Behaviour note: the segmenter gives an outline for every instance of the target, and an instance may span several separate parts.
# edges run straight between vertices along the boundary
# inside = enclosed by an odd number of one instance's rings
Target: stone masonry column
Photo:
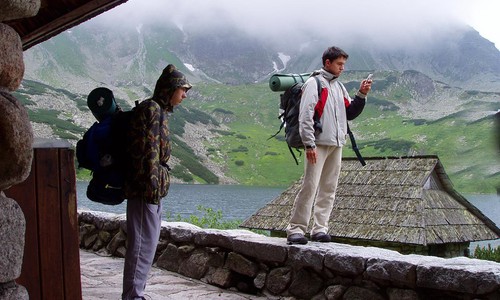
[[[3,0],[0,5],[0,242],[0,300],[15,299],[29,299],[28,292],[23,286],[19,286],[15,281],[21,275],[25,238],[25,228],[26,224],[23,212],[15,199],[7,198],[3,191],[13,185],[24,181],[29,176],[33,154],[32,144],[33,140],[33,134],[27,111],[11,93],[19,87],[24,74],[24,66],[22,44],[20,37],[14,29],[1,22],[8,20],[36,15],[40,6],[40,0]]]

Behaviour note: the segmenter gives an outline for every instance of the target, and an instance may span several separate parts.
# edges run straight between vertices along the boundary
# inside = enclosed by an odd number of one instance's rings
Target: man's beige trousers
[[[328,233],[328,222],[333,206],[339,176],[341,167],[342,151],[342,147],[317,145],[317,160],[316,164],[312,164],[305,160],[304,167],[304,178],[300,189],[295,199],[291,217],[287,230],[288,236],[294,233],[300,233],[305,234],[312,214],[313,214],[313,222],[311,230],[311,235],[315,234],[319,232]]]

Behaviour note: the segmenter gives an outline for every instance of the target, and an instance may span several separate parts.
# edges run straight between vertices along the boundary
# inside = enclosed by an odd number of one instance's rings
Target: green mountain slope
[[[500,182],[499,160],[495,151],[493,139],[493,113],[500,109],[500,104],[497,100],[500,93],[465,91],[430,80],[418,72],[389,72],[377,75],[373,90],[363,114],[351,124],[363,156],[396,156],[434,154],[438,154],[457,189],[463,192],[474,193],[482,192],[491,193]],[[266,83],[233,87],[216,85],[201,85],[197,87],[201,95],[185,102],[185,106],[194,107],[211,115],[230,129],[222,132],[216,140],[205,142],[210,159],[227,164],[227,172],[240,183],[254,185],[286,185],[295,180],[302,174],[302,165],[296,166],[283,139],[283,133],[276,138],[268,140],[271,135],[277,131],[280,122],[277,118],[279,101],[279,93],[271,92]],[[346,88],[355,88],[366,72],[348,72],[345,77]],[[348,144],[344,150],[344,156],[356,157]],[[438,102],[454,102],[453,106],[435,107]],[[412,99],[421,99],[422,104],[415,106]],[[432,119],[426,116],[444,116]],[[357,77],[358,81],[349,81]]]
[[[300,72],[311,71],[319,67],[321,51],[336,41],[335,37],[321,39],[308,34],[306,39],[289,43],[271,42],[252,36],[222,20],[219,27],[208,27],[199,22],[190,22],[185,26],[163,23],[125,24],[110,26],[93,19],[24,52],[26,68],[24,84],[15,94],[28,109],[36,137],[65,138],[74,145],[94,120],[86,105],[86,95],[97,86],[112,88],[120,105],[129,110],[135,100],[149,98],[159,73],[167,63],[174,63],[186,74],[194,85],[182,107],[176,110],[171,119],[174,147],[171,163],[174,178],[179,181],[219,184],[236,183],[259,185],[287,185],[301,176],[303,165],[296,166],[283,139],[283,133],[276,138],[268,139],[279,127],[278,113],[279,93],[271,92],[266,81],[276,72]],[[365,40],[344,46],[350,55],[347,72],[340,77],[352,95],[368,73],[375,73],[375,81],[365,112],[350,124],[364,156],[397,156],[419,154],[436,154],[440,156],[448,173],[459,190],[465,192],[492,192],[500,184],[498,155],[493,148],[493,114],[499,110],[500,52],[471,28],[455,28],[452,34],[437,35],[431,46],[418,49],[406,49],[402,46],[379,49],[375,43]],[[343,156],[355,156],[348,143]]]
[[[500,109],[500,104],[497,100],[500,93],[466,91],[431,80],[421,73],[409,71],[376,73],[375,81],[364,112],[359,118],[351,122],[351,126],[363,156],[398,156],[428,154],[438,154],[458,191],[470,193],[491,193],[500,182],[500,173],[497,154],[494,147],[493,131],[494,121],[493,114]],[[279,128],[280,122],[277,118],[279,105],[279,93],[272,92],[265,83],[233,86],[212,83],[200,84],[195,86],[181,107],[176,109],[171,119],[171,130],[175,135],[173,139],[173,176],[184,182],[220,183],[221,175],[241,184],[286,186],[301,176],[303,165],[296,165],[286,145],[283,132],[274,138],[269,139]],[[74,144],[93,121],[85,123],[83,116],[91,115],[85,103],[86,95],[76,94],[36,82],[25,80],[22,87],[15,94],[29,110],[30,118],[34,124],[44,124],[51,128],[54,136],[70,140]],[[347,72],[342,76],[345,87],[353,93],[366,72]],[[193,138],[187,132],[203,128],[205,133]],[[355,157],[349,143],[344,150],[344,156]],[[126,108],[130,100],[118,99],[119,103]],[[48,107],[41,99],[46,99],[52,106]],[[31,97],[37,97],[38,101],[32,101]],[[215,170],[207,165],[216,165]]]

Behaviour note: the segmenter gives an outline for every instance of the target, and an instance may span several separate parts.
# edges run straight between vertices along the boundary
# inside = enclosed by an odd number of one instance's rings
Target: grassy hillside
[[[266,83],[256,85],[231,86],[213,85],[199,85],[195,87],[200,92],[202,96],[184,102],[186,106],[191,106],[210,114],[222,124],[228,126],[230,130],[217,132],[222,136],[216,142],[221,144],[216,149],[210,144],[206,145],[210,157],[219,163],[226,163],[229,174],[243,184],[252,185],[286,185],[297,179],[302,171],[302,165],[296,166],[288,150],[286,143],[275,138],[267,139],[278,130],[280,122],[277,118],[278,114],[279,93],[271,93]]]
[[[496,186],[500,185],[500,177],[498,171],[493,171],[499,162],[493,143],[493,117],[474,122],[468,122],[458,118],[445,118],[431,122],[425,122],[421,120],[409,120],[401,117],[392,112],[385,113],[377,118],[373,115],[374,107],[369,105],[365,114],[356,123],[355,131],[360,133],[358,140],[358,145],[365,156],[385,156],[394,155],[399,156],[417,154],[434,154],[438,155],[457,190],[468,193],[494,193]],[[370,133],[366,138],[364,133]]]
[[[420,154],[438,154],[457,190],[466,193],[494,193],[496,187],[500,185],[500,158],[495,147],[493,131],[494,122],[493,113],[499,110],[498,93],[488,93],[462,90],[431,81],[415,72],[378,74],[364,112],[360,117],[350,123],[363,156],[400,156]],[[229,85],[200,83],[195,86],[180,108],[176,109],[170,121],[171,130],[175,135],[172,140],[174,148],[173,155],[179,162],[173,169],[172,174],[183,181],[218,184],[218,178],[193,151],[191,141],[180,139],[185,130],[186,121],[211,130],[217,137],[203,139],[204,150],[208,158],[219,165],[227,176],[242,184],[286,186],[300,177],[303,171],[302,156],[300,165],[295,164],[286,144],[283,130],[277,137],[269,139],[278,129],[281,121],[277,119],[279,106],[279,93],[270,91],[267,83],[233,86]],[[25,80],[22,88],[13,94],[27,107],[31,121],[46,124],[56,136],[76,142],[93,120],[85,102],[85,95],[76,94],[31,81]],[[343,82],[348,90],[355,91],[360,79],[366,76],[366,72],[351,72],[345,74]],[[344,152],[344,157],[356,157],[348,142]],[[120,104],[127,109],[131,100],[117,99]],[[89,174],[80,170],[77,175],[84,179]],[[137,95],[133,88],[127,87],[131,95]],[[81,121],[88,117],[87,123]]]
[[[494,147],[493,134],[493,114],[477,119],[469,117],[470,102],[464,100],[463,109],[455,113],[447,115],[445,106],[442,119],[428,120],[421,118],[409,118],[402,115],[399,107],[411,101],[411,93],[403,87],[398,88],[391,85],[392,90],[388,95],[382,81],[379,88],[374,90],[362,115],[350,124],[356,136],[359,148],[364,156],[400,156],[420,154],[435,154],[439,156],[456,189],[465,193],[494,193],[496,186],[500,185],[499,159]],[[243,184],[254,185],[286,185],[299,178],[302,173],[302,164],[296,166],[282,137],[283,132],[276,138],[267,140],[278,128],[280,122],[277,118],[279,101],[279,93],[271,92],[267,84],[256,84],[241,86],[199,85],[196,88],[202,95],[185,102],[186,106],[195,107],[211,115],[231,129],[222,133],[217,143],[222,146],[216,149],[207,144],[208,151],[223,153],[223,157],[210,156],[221,163],[227,163],[229,174]],[[479,105],[475,104],[475,110],[499,109],[499,103],[487,101]],[[344,150],[344,156],[356,157],[349,144]],[[348,80],[345,86],[351,86]]]

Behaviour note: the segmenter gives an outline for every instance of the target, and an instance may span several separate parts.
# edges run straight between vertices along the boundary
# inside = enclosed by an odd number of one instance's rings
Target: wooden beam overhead
[[[14,28],[20,35],[24,51],[35,45],[49,39],[54,36],[68,29],[88,20],[121,4],[127,2],[127,0],[42,0],[40,9],[37,15],[32,17],[4,22],[8,25]]]

